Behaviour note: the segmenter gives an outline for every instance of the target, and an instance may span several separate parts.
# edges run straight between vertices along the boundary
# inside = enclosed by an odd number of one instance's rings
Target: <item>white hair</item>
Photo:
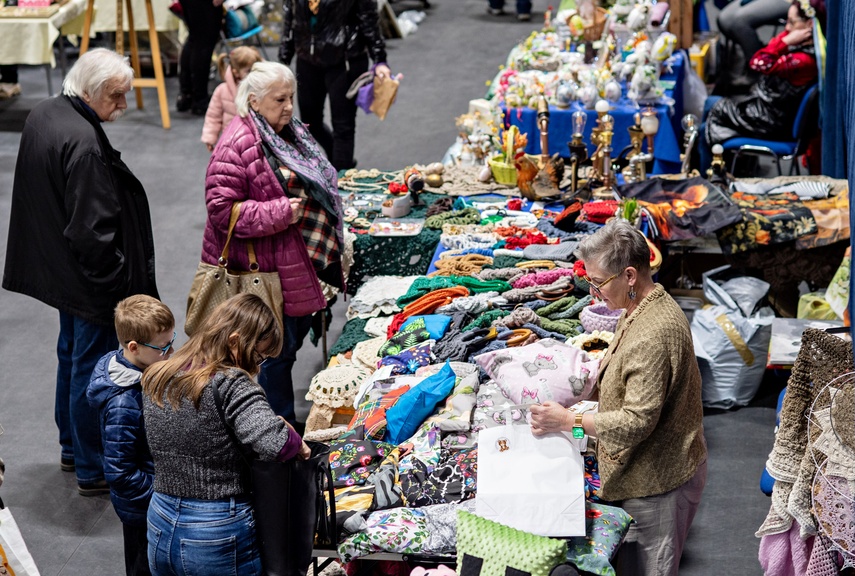
[[[63,82],[63,95],[82,98],[86,94],[90,99],[98,98],[107,84],[113,82],[120,85],[126,85],[132,82],[134,75],[134,70],[129,64],[128,58],[108,49],[98,48],[86,52],[78,59],[66,76]]]
[[[236,110],[240,117],[246,117],[249,112],[249,101],[251,95],[260,100],[269,92],[273,84],[283,81],[292,91],[296,91],[296,79],[292,71],[285,65],[275,62],[264,61],[255,63],[249,73],[240,84],[235,99]]]

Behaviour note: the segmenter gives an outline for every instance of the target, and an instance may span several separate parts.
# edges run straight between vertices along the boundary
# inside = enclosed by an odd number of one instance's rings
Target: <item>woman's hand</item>
[[[537,436],[543,435],[548,433],[566,431],[572,429],[571,413],[558,403],[551,401],[547,401],[540,405],[531,405],[530,408],[532,433]]]
[[[311,457],[311,449],[304,440],[302,442],[300,450],[297,455],[298,459],[307,460]]]
[[[391,78],[391,71],[389,67],[385,64],[379,64],[375,66],[374,71],[375,75],[383,78]]]
[[[206,144],[206,147],[209,153],[212,153],[214,149],[214,145],[210,144]]]
[[[812,34],[813,34],[812,28],[803,28],[794,30],[786,35],[782,40],[787,46],[797,46],[808,43],[811,43],[813,38]]]
[[[301,206],[302,200],[301,198],[289,198],[290,205],[291,209],[291,219],[290,224],[296,224],[299,220],[301,216],[302,211],[300,210]]]

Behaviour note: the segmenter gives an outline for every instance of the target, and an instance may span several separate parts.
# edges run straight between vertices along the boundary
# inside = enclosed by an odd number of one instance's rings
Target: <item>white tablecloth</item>
[[[116,31],[116,0],[95,0],[95,13],[92,24],[92,32]],[[179,30],[180,20],[168,9],[171,0],[152,0],[156,30],[162,32]],[[148,23],[144,0],[132,0],[135,31],[148,31]],[[126,5],[123,0],[124,24],[124,29],[128,30],[128,23],[127,14],[125,9]]]
[[[0,18],[0,64],[56,65],[53,49],[53,44],[60,34],[81,34],[87,0],[71,0],[52,16],[40,18]]]

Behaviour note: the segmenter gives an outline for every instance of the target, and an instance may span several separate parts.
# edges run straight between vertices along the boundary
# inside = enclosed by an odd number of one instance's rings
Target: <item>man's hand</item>
[[[302,212],[300,209],[301,207],[302,199],[298,198],[289,198],[291,209],[291,220],[290,224],[294,224],[298,222],[301,216]]]

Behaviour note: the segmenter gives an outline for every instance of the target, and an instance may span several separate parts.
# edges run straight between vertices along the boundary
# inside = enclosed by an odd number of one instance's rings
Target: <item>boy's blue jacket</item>
[[[109,353],[100,359],[94,370],[87,391],[87,397],[90,405],[98,410],[104,456],[104,476],[110,487],[111,500],[118,516],[123,523],[140,526],[145,525],[147,512],[153,489],[154,469],[152,457],[147,442],[143,418],[142,391],[140,381],[143,372],[124,358],[120,349]]]

